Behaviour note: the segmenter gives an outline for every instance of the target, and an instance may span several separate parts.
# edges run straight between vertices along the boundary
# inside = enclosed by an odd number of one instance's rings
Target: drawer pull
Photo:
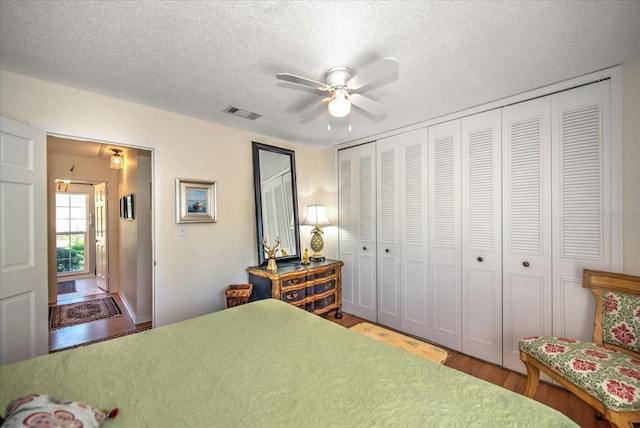
[[[482,257],[478,257],[477,260],[479,262],[483,262],[483,258]]]
[[[526,261],[521,264],[525,267],[529,267],[530,265],[528,261]]]
[[[297,293],[289,294],[286,295],[288,300],[292,300],[297,298],[298,297],[298,293],[296,292]]]

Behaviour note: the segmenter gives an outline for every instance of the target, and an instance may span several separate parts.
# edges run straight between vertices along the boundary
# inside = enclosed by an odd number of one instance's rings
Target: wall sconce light
[[[120,153],[123,150],[115,149],[111,149],[114,153],[111,158],[110,163],[110,168],[118,170],[119,169],[123,169],[124,165],[124,160]]]
[[[325,257],[321,254],[324,244],[322,236],[323,233],[319,226],[326,226],[331,224],[328,218],[325,205],[314,205],[308,205],[307,214],[305,219],[302,225],[308,225],[315,226],[311,233],[312,235],[310,246],[314,252],[309,259],[312,261],[324,261]]]

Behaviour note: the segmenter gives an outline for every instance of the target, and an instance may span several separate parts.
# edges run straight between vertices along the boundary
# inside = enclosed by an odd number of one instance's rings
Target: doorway
[[[99,263],[97,259],[97,252],[98,241],[96,230],[100,229],[97,224],[96,190],[105,187],[105,183],[73,181],[55,178],[55,222],[57,293],[57,301],[59,305],[64,301],[80,297],[101,295],[107,293],[106,284],[100,287],[101,283],[96,279]]]
[[[49,304],[55,304],[58,300],[58,282],[75,281],[75,289],[71,285],[65,290],[69,299],[91,295],[98,291],[96,260],[99,258],[93,245],[96,241],[96,227],[98,220],[94,198],[100,183],[104,183],[106,241],[104,249],[104,292],[117,295],[121,299],[123,312],[127,312],[135,325],[151,323],[153,310],[152,285],[152,208],[151,204],[152,150],[99,141],[79,139],[67,136],[47,135],[48,194],[49,240]],[[84,251],[89,264],[82,268],[74,264],[72,252],[67,252],[69,271],[60,276],[58,262],[57,234],[52,221],[55,217],[57,182],[69,182],[68,191],[81,192],[77,189],[82,185],[89,186],[92,191],[84,191],[89,195],[86,209],[88,230]],[[131,218],[121,218],[119,202],[124,195],[133,195],[136,201],[136,214]],[[111,169],[110,159],[116,151],[124,160],[124,167],[120,169]]]

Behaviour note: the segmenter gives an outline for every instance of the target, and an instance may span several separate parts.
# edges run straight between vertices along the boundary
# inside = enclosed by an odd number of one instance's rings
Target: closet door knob
[[[368,249],[365,247],[361,248],[365,251]]]
[[[528,261],[526,261],[521,264],[525,267],[529,267],[530,265]]]
[[[483,258],[482,257],[478,257],[477,260],[479,262],[483,262]]]
[[[389,253],[389,249],[385,249],[385,252],[388,253]]]

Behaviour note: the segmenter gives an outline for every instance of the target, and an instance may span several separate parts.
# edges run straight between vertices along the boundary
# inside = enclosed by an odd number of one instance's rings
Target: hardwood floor
[[[50,332],[50,351],[59,349],[99,339],[150,327],[152,323],[147,323],[136,326],[126,314],[122,317],[96,321]],[[444,365],[523,395],[526,384],[526,376],[443,347],[451,354]],[[534,399],[555,409],[568,416],[582,427],[587,428],[606,428],[610,426],[607,421],[596,418],[596,412],[589,406],[564,389],[542,382]],[[336,319],[331,312],[326,319],[348,328],[366,320],[345,313],[342,319]],[[97,296],[90,296],[81,298],[63,301],[62,304],[93,299]],[[121,308],[125,308],[120,297],[116,294],[111,294]],[[103,297],[108,294],[104,294],[98,297]]]
[[[55,330],[49,332],[49,352],[76,345],[127,333],[138,330],[146,329],[151,326],[151,322],[135,325],[126,312],[125,307],[120,297],[117,293],[111,294],[105,294],[81,297],[59,301],[59,304],[66,304],[84,301],[111,296],[113,297],[120,308],[123,312],[124,316],[109,319],[99,320],[87,323]]]
[[[526,385],[526,376],[487,362],[466,355],[441,346],[449,352],[450,356],[445,365],[523,395]],[[597,418],[594,409],[564,389],[545,383],[541,382],[535,397],[535,400],[553,408],[566,415],[582,427],[587,428],[610,428],[609,423],[605,420]],[[345,313],[342,319],[336,319],[331,312],[326,319],[348,328],[366,320]]]

